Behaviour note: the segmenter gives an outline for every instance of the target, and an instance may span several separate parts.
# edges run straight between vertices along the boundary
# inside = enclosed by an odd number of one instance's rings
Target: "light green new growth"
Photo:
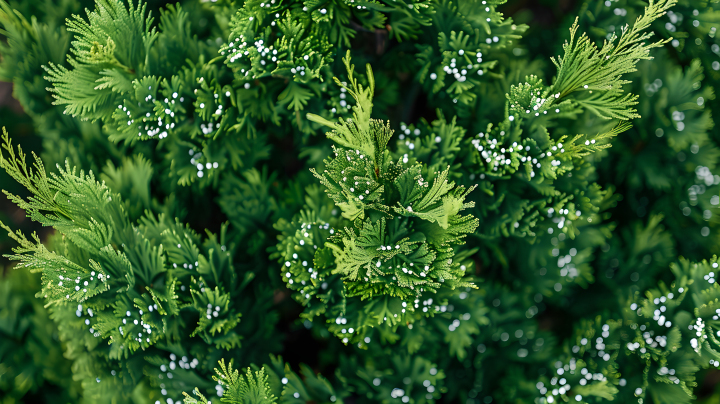
[[[343,83],[335,76],[334,81],[343,88],[356,100],[356,104],[353,108],[353,119],[345,120],[341,118],[337,124],[315,114],[307,114],[308,119],[334,129],[331,133],[327,134],[328,138],[347,148],[361,151],[375,162],[376,174],[379,167],[378,160],[382,155],[392,134],[389,125],[383,125],[382,121],[371,119],[372,105],[375,83],[371,68],[369,63],[366,67],[368,86],[364,87],[354,76],[354,66],[350,62],[350,53],[349,49],[343,61],[348,72],[349,86]]]
[[[68,55],[67,59],[72,69],[51,63],[44,67],[50,76],[44,77],[54,85],[46,89],[56,98],[54,105],[65,105],[64,113],[92,120],[105,118],[112,114],[115,100],[114,92],[125,93],[133,90],[132,80],[135,74],[141,74],[147,62],[147,55],[158,34],[154,28],[150,30],[153,20],[150,16],[145,17],[146,5],[134,7],[132,0],[128,1],[128,8],[122,3],[116,0],[98,0],[96,11],[86,10],[88,17],[87,22],[77,15],[67,21],[69,31],[76,34],[71,51],[74,56]]]
[[[4,169],[11,177],[31,192],[32,196],[25,200],[4,190],[10,200],[28,213],[29,217],[45,226],[52,226],[60,230],[77,236],[80,243],[97,245],[99,249],[107,245],[112,237],[113,229],[109,224],[122,225],[117,221],[124,216],[121,203],[113,199],[109,189],[103,184],[98,184],[91,172],[86,176],[82,171],[76,176],[75,169],[66,164],[65,170],[58,166],[61,175],[53,173],[48,178],[41,160],[33,153],[34,169],[28,168],[25,161],[26,156],[19,145],[17,156],[7,133],[3,127],[2,146],[9,154],[8,159],[0,152],[0,168]],[[102,240],[96,240],[97,235],[102,235]]]
[[[308,115],[309,119],[335,129],[327,136],[343,147],[334,147],[334,156],[325,160],[325,170],[321,173],[311,170],[325,188],[328,196],[341,211],[342,217],[350,221],[337,225],[320,239],[310,240],[309,228],[328,229],[325,223],[301,223],[301,231],[293,239],[294,246],[288,243],[283,245],[283,263],[288,270],[284,279],[292,289],[303,290],[298,296],[306,305],[311,296],[320,296],[332,311],[340,309],[339,315],[345,315],[345,307],[322,297],[323,282],[334,283],[331,275],[313,272],[318,268],[330,268],[330,274],[342,276],[344,297],[360,297],[346,304],[364,305],[368,317],[347,319],[358,341],[374,320],[397,316],[377,312],[376,302],[391,296],[393,304],[405,304],[408,308],[400,313],[410,313],[421,308],[408,305],[426,294],[433,297],[439,290],[473,286],[465,276],[466,266],[453,259],[467,236],[477,228],[479,220],[471,214],[462,216],[461,211],[475,207],[474,202],[464,201],[475,186],[467,189],[452,182],[449,165],[441,171],[429,169],[424,163],[413,162],[388,150],[387,143],[393,132],[385,122],[371,118],[374,81],[368,65],[368,87],[363,87],[353,75],[349,54],[344,60],[350,80],[349,87],[335,80],[356,99],[353,120],[341,120],[338,125],[318,116]],[[310,270],[311,278],[298,254],[311,244],[325,247],[313,251],[315,268]],[[424,315],[430,315],[438,308],[430,307],[423,310]],[[329,252],[335,258],[329,261]]]
[[[3,143],[2,147],[10,154],[6,160],[4,153],[0,153],[0,167],[7,171],[18,183],[27,189],[35,196],[27,202],[21,198],[4,191],[8,197],[22,209],[29,210],[37,210],[42,209],[54,211],[62,211],[61,207],[53,202],[55,193],[50,189],[42,162],[33,152],[35,170],[26,166],[25,161],[26,156],[19,145],[17,157],[5,127],[3,127],[2,139]]]
[[[8,153],[8,158],[0,152],[0,167],[18,182],[27,188],[32,194],[27,200],[4,191],[10,200],[26,211],[29,217],[45,226],[51,226],[58,230],[70,241],[83,250],[97,252],[97,256],[84,263],[76,262],[57,252],[48,250],[40,241],[37,235],[31,235],[34,241],[28,240],[20,231],[14,232],[0,221],[0,225],[20,245],[13,250],[16,254],[7,257],[22,262],[27,269],[43,273],[42,291],[46,298],[55,303],[71,299],[81,302],[110,289],[108,270],[100,266],[97,261],[106,259],[127,270],[128,288],[135,283],[127,259],[109,246],[119,240],[118,235],[124,233],[129,226],[121,201],[113,195],[105,185],[97,182],[92,174],[86,175],[81,171],[78,175],[67,163],[65,169],[58,167],[60,173],[46,176],[44,166],[35,154],[34,170],[27,167],[21,146],[16,156],[7,132],[3,131],[3,147]],[[69,284],[64,287],[62,282],[56,282],[57,278],[69,277],[86,280],[93,269],[97,274],[96,279],[85,283],[83,288],[72,289]]]
[[[219,363],[220,369],[214,369],[217,375],[212,378],[223,387],[224,392],[220,401],[224,403],[239,404],[273,404],[277,402],[277,398],[270,392],[270,387],[267,381],[268,377],[265,373],[264,367],[253,373],[251,369],[247,368],[244,376],[232,367],[232,361],[226,366],[223,358]],[[184,404],[208,404],[209,402],[202,393],[196,388],[193,393],[199,398],[199,400],[184,392],[185,397]]]
[[[630,94],[623,95],[622,85],[631,82],[620,78],[625,74],[635,72],[637,61],[651,59],[648,52],[653,48],[660,47],[673,38],[646,44],[645,41],[653,36],[653,32],[644,32],[651,23],[663,15],[671,7],[676,4],[677,0],[661,0],[656,3],[651,0],[643,15],[637,18],[631,29],[627,24],[621,28],[621,35],[616,45],[617,36],[614,32],[603,44],[602,48],[598,48],[584,32],[576,42],[575,38],[579,26],[577,17],[570,30],[570,40],[563,45],[564,57],[551,58],[558,71],[551,93],[564,97],[576,91],[587,91],[590,97],[574,100],[603,118],[629,119],[640,117],[630,106],[637,104],[637,96]]]
[[[557,143],[563,144],[564,152],[560,158],[564,161],[580,160],[584,157],[598,151],[612,147],[610,142],[613,138],[626,131],[632,127],[631,123],[627,121],[622,121],[610,130],[593,136],[579,134],[574,136],[571,140],[566,140],[567,136],[561,136]],[[559,176],[572,169],[571,166],[559,166],[556,171],[556,175]],[[585,139],[584,143],[581,142]]]

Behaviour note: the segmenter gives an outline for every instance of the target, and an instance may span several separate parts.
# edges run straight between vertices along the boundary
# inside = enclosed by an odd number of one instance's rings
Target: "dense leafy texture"
[[[312,221],[306,221],[313,213],[311,207],[305,206],[306,215],[300,215],[290,224],[280,223],[277,229],[284,230],[278,250],[288,288],[296,291],[296,299],[310,308],[305,314],[310,321],[317,314],[324,313],[331,330],[346,342],[363,342],[368,328],[387,322],[393,329],[399,324],[414,322],[416,309],[427,317],[438,311],[426,302],[442,288],[454,289],[473,285],[463,276],[467,267],[455,259],[455,250],[477,226],[477,218],[459,213],[475,204],[464,201],[469,191],[448,180],[448,168],[441,172],[431,172],[419,162],[409,163],[406,156],[393,156],[386,148],[393,133],[389,124],[370,118],[375,84],[371,68],[367,70],[368,87],[364,87],[355,79],[349,53],[344,61],[348,71],[349,87],[336,80],[355,100],[353,117],[335,124],[314,114],[307,118],[334,128],[327,136],[343,147],[333,147],[334,157],[325,160],[325,169],[322,173],[312,170],[341,214],[336,218],[327,214]],[[420,311],[419,300],[425,301]]]
[[[719,2],[704,0],[550,2],[572,10],[549,28],[521,9],[515,22],[497,10],[524,6],[499,0],[361,1],[144,1],[116,0],[0,1],[1,79],[10,82],[35,134],[20,123],[3,132],[1,222],[9,237],[0,238],[3,256],[18,263],[0,282],[0,392],[3,402],[31,401],[101,403],[457,403],[715,403],[720,397],[710,386],[720,364],[720,320],[717,247],[720,237],[716,210],[720,205],[719,140],[712,113],[718,108],[713,89],[720,79]]]

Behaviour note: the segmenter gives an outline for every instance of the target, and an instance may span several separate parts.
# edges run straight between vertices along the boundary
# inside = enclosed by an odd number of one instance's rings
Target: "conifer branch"
[[[649,50],[665,45],[671,38],[646,44],[645,41],[653,37],[653,32],[646,32],[652,22],[665,14],[667,10],[677,3],[676,0],[651,0],[643,13],[631,27],[627,24],[621,28],[620,39],[614,33],[604,42],[600,50],[585,33],[575,40],[578,27],[577,17],[570,30],[570,39],[563,47],[565,56],[551,59],[558,71],[550,92],[563,98],[577,91],[586,91],[590,94],[600,92],[584,102],[601,116],[611,118],[622,117],[626,119],[639,116],[631,112],[621,115],[613,114],[612,110],[620,110],[636,103],[634,96],[622,96],[622,85],[630,82],[621,78],[622,76],[635,71],[638,61],[650,59]]]

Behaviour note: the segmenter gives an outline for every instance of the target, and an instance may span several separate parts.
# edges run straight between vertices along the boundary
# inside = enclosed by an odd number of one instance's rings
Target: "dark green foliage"
[[[39,286],[39,276],[20,270],[11,270],[0,283],[0,336],[3,341],[0,357],[0,390],[6,401],[19,400],[28,393],[35,394],[44,401],[59,399],[70,401],[76,399],[80,389],[72,380],[69,363],[63,356],[63,350],[58,337],[57,325],[49,318],[48,312],[34,296]]]

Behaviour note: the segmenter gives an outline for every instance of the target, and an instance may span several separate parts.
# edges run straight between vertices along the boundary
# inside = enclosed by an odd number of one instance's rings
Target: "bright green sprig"
[[[388,124],[371,118],[374,83],[372,72],[368,65],[367,86],[360,84],[348,55],[344,60],[349,78],[348,86],[336,80],[356,101],[353,118],[334,123],[316,115],[308,115],[309,119],[334,129],[327,136],[343,147],[334,148],[335,157],[325,160],[325,170],[321,173],[312,170],[344,218],[302,216],[308,221],[296,219],[293,226],[284,226],[278,253],[286,271],[284,278],[290,288],[298,291],[295,297],[309,308],[308,316],[325,314],[330,322],[337,323],[330,328],[346,342],[350,339],[360,340],[370,325],[388,323],[395,327],[404,317],[413,322],[411,313],[418,311],[419,316],[431,315],[437,309],[424,307],[421,315],[418,302],[442,289],[472,286],[464,277],[465,266],[453,261],[457,249],[477,227],[477,220],[471,215],[462,216],[460,212],[475,205],[464,201],[470,191],[450,180],[449,168],[431,174],[423,164],[409,162],[402,157],[395,159],[386,146],[393,133]],[[362,307],[367,315],[358,317],[354,312]]]
[[[153,43],[159,34],[151,27],[153,19],[146,15],[146,5],[135,7],[130,0],[127,7],[118,0],[98,0],[95,11],[88,11],[88,22],[76,14],[68,23],[68,31],[76,33],[71,50],[73,56],[68,55],[68,61],[72,67],[71,71],[60,65],[50,64],[45,68],[49,75],[46,79],[55,85],[48,89],[56,98],[55,105],[65,105],[65,113],[91,120],[104,119],[111,115],[116,99],[114,92],[124,93],[132,89],[131,82],[135,75],[142,75],[147,66],[147,56]]]
[[[232,361],[226,366],[224,359],[219,362],[220,369],[215,369],[216,374],[212,378],[224,388],[220,401],[224,403],[239,404],[273,404],[277,402],[277,398],[272,394],[267,379],[264,367],[253,373],[251,369],[247,367],[245,375],[240,374],[239,370],[233,369]],[[185,397],[184,404],[208,404],[208,401],[197,388],[193,392],[200,400],[196,399],[184,392]]]
[[[661,0],[657,2],[651,0],[642,16],[638,17],[632,27],[626,25],[622,28],[619,40],[614,33],[599,49],[585,33],[575,40],[578,27],[577,18],[570,29],[570,40],[563,46],[564,56],[551,59],[557,68],[558,72],[550,92],[565,97],[579,90],[593,95],[577,101],[601,117],[627,119],[639,117],[630,106],[637,104],[637,96],[623,95],[622,85],[630,82],[621,77],[636,70],[637,61],[650,59],[649,50],[659,47],[672,39],[668,39],[646,44],[645,41],[652,37],[653,32],[646,32],[652,22],[664,15],[667,10],[678,2],[675,0]]]

